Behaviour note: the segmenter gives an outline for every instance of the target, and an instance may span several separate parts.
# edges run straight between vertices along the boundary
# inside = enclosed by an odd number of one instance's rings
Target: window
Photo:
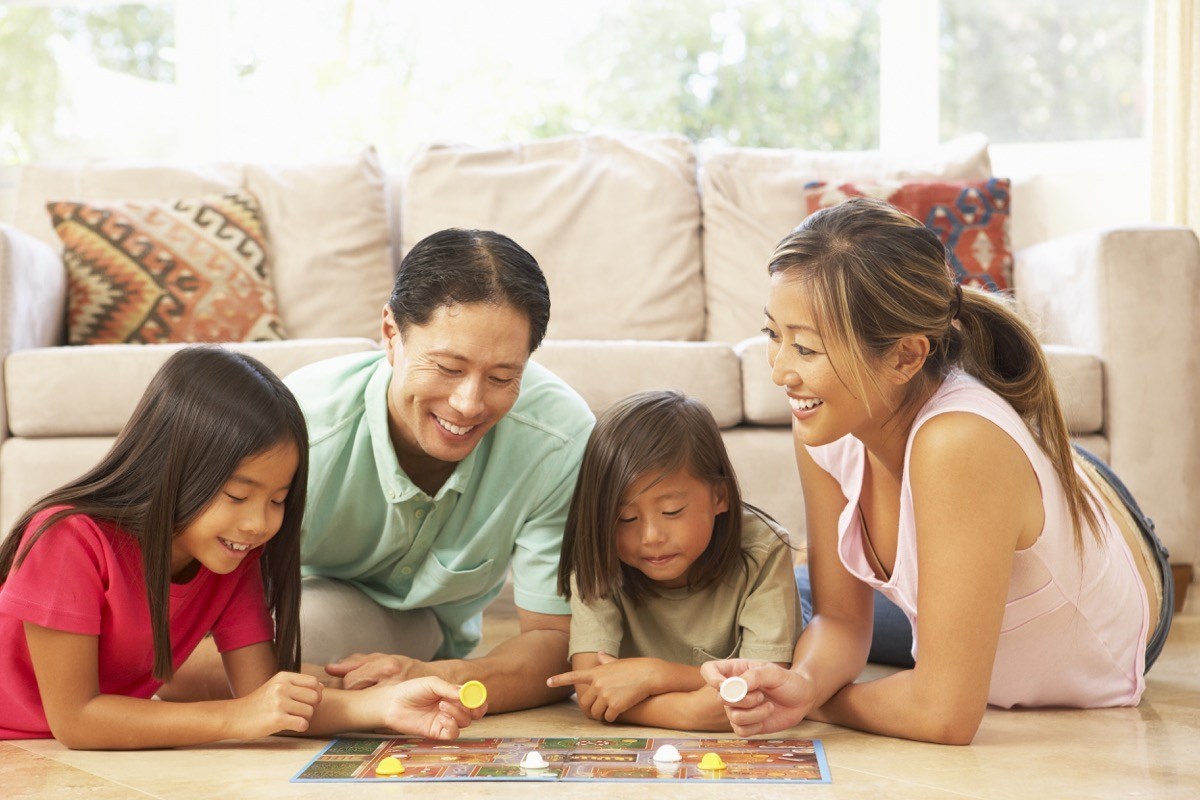
[[[737,145],[826,149],[923,146],[977,129],[998,143],[1142,138],[1146,0],[1041,1],[915,0],[516,0],[512,2],[387,0],[181,0],[134,3],[41,1],[0,3],[0,165],[95,156],[179,160],[318,159],[374,143],[389,164],[398,165],[420,144],[437,138],[485,142],[615,129],[665,131]]]

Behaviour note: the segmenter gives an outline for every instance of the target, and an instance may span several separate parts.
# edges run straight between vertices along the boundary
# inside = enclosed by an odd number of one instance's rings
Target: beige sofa
[[[88,467],[106,449],[171,345],[63,347],[64,269],[43,205],[50,199],[185,198],[244,186],[260,200],[267,229],[275,289],[290,342],[238,345],[284,375],[304,363],[374,345],[395,262],[420,238],[443,227],[484,227],[510,234],[533,253],[547,273],[554,307],[547,341],[534,357],[574,385],[596,411],[635,389],[677,387],[707,401],[722,426],[746,495],[800,535],[804,512],[792,461],[788,403],[769,377],[764,341],[757,335],[766,285],[765,262],[776,241],[804,216],[799,188],[812,179],[984,178],[991,172],[984,139],[970,136],[927,152],[903,154],[697,149],[678,137],[623,135],[551,140],[489,148],[432,147],[388,175],[371,150],[350,161],[299,167],[253,165],[28,167],[22,173],[13,225],[0,225],[0,355],[4,361],[0,411],[0,525],[7,529],[29,501]],[[1017,242],[1015,296],[1042,333],[1075,436],[1114,465],[1155,520],[1176,564],[1197,560],[1200,524],[1200,435],[1190,406],[1200,390],[1200,246],[1191,230],[1131,227],[1041,243]],[[1013,214],[1023,213],[1018,186]]]

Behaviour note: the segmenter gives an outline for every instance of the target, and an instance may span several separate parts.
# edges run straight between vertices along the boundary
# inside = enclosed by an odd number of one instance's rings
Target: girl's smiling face
[[[659,472],[644,475],[632,483],[622,497],[616,525],[616,551],[621,562],[641,572],[654,583],[662,587],[675,588],[686,586],[690,567],[707,549],[711,540],[716,516],[728,510],[728,500],[718,488],[693,476],[685,467],[663,476]]]
[[[299,462],[299,453],[294,442],[286,441],[258,454],[245,458],[204,510],[174,538],[172,545],[171,576],[174,581],[187,581],[194,573],[196,563],[219,575],[232,572],[252,550],[264,545],[280,530],[284,515],[284,504]]]
[[[834,368],[825,343],[818,331],[815,316],[801,284],[778,272],[771,278],[763,332],[768,338],[768,357],[771,364],[773,381],[786,390],[791,406],[795,429],[805,445],[816,446],[832,443],[848,434],[862,431],[872,424],[871,406],[851,391]],[[885,407],[880,398],[873,398],[872,405],[877,409]],[[870,391],[871,381],[864,381]]]

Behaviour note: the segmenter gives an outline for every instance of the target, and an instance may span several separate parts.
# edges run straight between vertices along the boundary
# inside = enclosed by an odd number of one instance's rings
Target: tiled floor
[[[481,795],[529,800],[530,796],[609,798],[618,792],[625,797],[749,798],[810,795],[825,798],[975,798],[1056,800],[1070,798],[1200,798],[1200,613],[1194,608],[1177,620],[1162,657],[1150,675],[1146,694],[1139,708],[1084,711],[989,711],[972,746],[944,747],[881,738],[817,723],[800,724],[789,735],[823,739],[834,782],[829,786],[682,784],[409,784],[403,787],[356,784],[293,784],[288,781],[326,742],[281,738],[161,751],[130,753],[72,752],[53,741],[0,742],[0,798],[224,798],[329,797],[374,798],[408,796],[443,798]],[[610,736],[613,729],[585,719],[573,704],[566,702],[543,709],[486,718],[470,727],[471,736]],[[512,615],[502,606],[491,611],[484,635],[495,642],[512,631]]]

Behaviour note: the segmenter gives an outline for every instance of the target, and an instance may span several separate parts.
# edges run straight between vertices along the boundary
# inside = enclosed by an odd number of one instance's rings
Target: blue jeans
[[[1149,670],[1160,654],[1170,629],[1174,611],[1174,582],[1168,559],[1168,551],[1155,534],[1154,524],[1140,509],[1125,486],[1109,467],[1083,448],[1075,445],[1076,452],[1096,469],[1112,487],[1127,507],[1131,516],[1156,555],[1162,581],[1163,595],[1159,619],[1147,643],[1145,659],[1145,672]],[[900,608],[878,592],[874,592],[874,614],[873,635],[868,660],[875,663],[911,668],[915,665],[911,655],[912,641],[912,630],[907,618]],[[800,593],[803,623],[806,627],[813,615],[811,583],[807,563],[796,568],[795,577]]]

